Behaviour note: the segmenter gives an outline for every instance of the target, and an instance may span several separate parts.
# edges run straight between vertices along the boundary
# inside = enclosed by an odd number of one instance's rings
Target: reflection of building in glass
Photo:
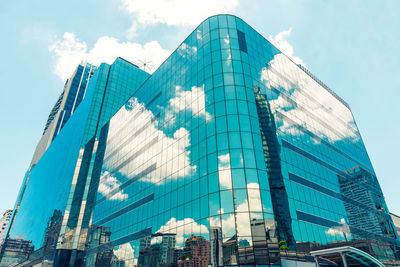
[[[152,236],[157,238],[159,237],[161,238],[159,262],[163,265],[167,264],[173,264],[174,262],[174,251],[176,243],[176,241],[175,234],[156,234]]]
[[[186,239],[183,254],[178,261],[178,267],[206,267],[209,265],[210,255],[210,245],[208,241],[206,241],[204,237],[198,236],[191,236]]]
[[[6,232],[6,230],[8,226],[12,213],[13,210],[9,209],[10,210],[6,210],[3,215],[1,219],[0,217],[0,245],[2,244],[4,236]]]
[[[222,228],[220,227],[210,226],[210,265],[213,266],[222,266],[223,264],[223,247],[222,232]]]
[[[326,245],[339,244],[372,238],[385,253],[370,252],[393,262],[400,244],[397,238],[371,163],[348,104],[302,66],[297,65],[242,20],[231,15],[217,15],[209,18],[199,25],[151,76],[119,57],[113,65],[101,64],[89,82],[84,98],[37,164],[27,172],[17,203],[16,215],[12,221],[10,236],[23,235],[37,247],[41,246],[47,223],[56,208],[64,214],[56,250],[55,264],[73,264],[96,265],[96,255],[104,255],[104,264],[131,266],[200,266],[281,265],[281,259],[296,258],[304,243]],[[98,239],[91,237],[97,230],[104,233],[105,243],[92,241]],[[360,190],[363,179],[372,181],[366,191]],[[357,214],[366,221],[363,225],[357,222]],[[307,261],[305,254],[300,252],[303,261]]]
[[[52,261],[53,259],[54,252],[56,248],[61,227],[62,223],[63,213],[59,210],[55,210],[52,216],[49,220],[47,226],[44,237],[43,246],[42,245],[43,248],[44,258],[48,260],[48,261]]]
[[[27,240],[18,238],[19,239],[7,239],[3,244],[1,248],[2,256],[0,260],[0,266],[4,267],[8,266],[12,266],[20,262],[27,260],[32,253],[34,249],[32,242]]]
[[[228,240],[223,243],[223,259],[224,265],[227,265],[231,263],[233,264],[237,264],[238,262],[237,255],[238,257],[238,246],[235,237],[232,238]]]
[[[275,213],[275,217],[279,226],[280,226],[277,230],[280,240],[285,240],[288,244],[290,246],[294,248],[295,244],[291,227],[291,219],[288,198],[282,174],[281,159],[280,160],[281,149],[277,135],[276,123],[269,104],[265,95],[261,91],[259,87],[255,86],[254,91],[258,115],[263,147],[265,161],[271,194],[272,202]]]
[[[157,233],[140,239],[140,245],[139,260],[138,262],[139,266],[172,266],[176,265],[177,259],[176,251],[175,247],[176,243],[176,235],[167,233]]]
[[[111,262],[113,258],[113,249],[110,243],[110,237],[111,233],[109,227],[92,225],[90,228],[90,231],[88,243],[88,249],[89,251],[93,248],[101,247],[101,249],[96,250],[92,253],[88,253],[86,260],[86,266],[110,266]]]
[[[389,238],[396,238],[396,232],[386,206],[383,199],[383,195],[375,176],[360,167],[356,167],[339,174],[338,178],[340,185],[340,189],[346,201],[344,202],[351,232],[356,239],[370,238],[372,234]]]
[[[277,234],[275,221],[270,219],[265,220],[255,220],[251,221],[251,228],[253,235],[259,238],[253,238],[253,244],[254,254],[257,255],[256,259],[257,263],[265,263],[269,262],[269,264],[274,264],[279,262],[280,255],[279,250]],[[262,238],[265,234],[266,239]],[[266,256],[269,255],[269,257]]]

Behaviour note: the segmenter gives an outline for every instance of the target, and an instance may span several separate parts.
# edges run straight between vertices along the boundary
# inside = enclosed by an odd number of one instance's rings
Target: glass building
[[[31,259],[42,258],[53,262],[55,247],[59,248],[57,257],[70,257],[71,252],[77,245],[76,236],[83,236],[87,233],[91,206],[84,203],[89,202],[95,192],[87,192],[92,185],[92,175],[97,175],[95,160],[96,156],[100,158],[102,140],[104,139],[104,133],[103,126],[111,117],[129,98],[142,83],[148,78],[149,74],[141,70],[136,66],[118,57],[112,65],[101,64],[89,82],[83,99],[68,121],[36,164],[30,167],[24,178],[10,223],[8,230],[8,240],[21,239],[29,241],[35,249],[30,257]],[[0,264],[9,260],[3,258]],[[3,246],[2,254],[7,246]]]
[[[66,81],[63,90],[50,113],[44,129],[43,134],[36,148],[32,159],[31,166],[36,164],[58,134],[80,103],[84,97],[87,87],[89,81],[97,67],[85,62],[81,62],[75,70],[71,78]]]
[[[94,96],[87,96],[36,166],[27,176],[19,207],[10,230],[9,239],[18,234],[31,241],[37,251],[44,247],[43,240],[54,240],[45,236],[54,217],[58,220],[59,234],[53,261],[56,266],[182,266],[282,266],[288,258],[307,262],[307,251],[332,244],[350,245],[360,240],[374,245],[380,260],[390,264],[398,258],[400,243],[368,155],[348,104],[302,66],[297,65],[241,19],[230,15],[217,15],[209,18],[199,25],[157,70],[149,77],[141,73],[134,73],[135,84],[125,83],[128,73],[110,74],[118,64],[100,66],[89,84]],[[93,116],[92,109],[101,108]],[[70,155],[63,152],[74,148]],[[109,90],[114,83],[116,90]]]

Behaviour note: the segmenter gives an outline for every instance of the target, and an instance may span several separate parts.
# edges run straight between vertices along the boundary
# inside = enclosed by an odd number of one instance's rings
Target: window
[[[244,52],[247,53],[247,46],[244,32],[238,30],[237,33],[238,33],[239,49]]]

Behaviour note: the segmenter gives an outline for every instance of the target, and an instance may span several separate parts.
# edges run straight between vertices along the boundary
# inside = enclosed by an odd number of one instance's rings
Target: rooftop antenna
[[[142,60],[138,60],[139,64],[139,67],[145,71],[150,72],[152,72],[154,69],[154,64],[153,66],[152,61],[149,60],[145,58]]]

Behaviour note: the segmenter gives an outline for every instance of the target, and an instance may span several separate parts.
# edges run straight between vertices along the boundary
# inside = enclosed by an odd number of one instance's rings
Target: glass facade
[[[88,63],[81,62],[76,69],[70,79],[66,81],[64,88],[57,101],[50,113],[44,129],[43,134],[36,148],[31,162],[30,167],[34,166],[40,159],[60,131],[72,115],[83,99],[85,95],[88,83],[93,74],[97,68],[97,67]]]
[[[135,88],[122,93],[127,73],[111,72],[119,65],[114,63],[111,67],[100,66],[89,86],[108,87],[105,92],[96,89],[91,101],[75,153],[75,162],[70,169],[69,180],[63,179],[63,185],[58,187],[60,207],[44,207],[38,195],[46,195],[44,188],[40,194],[29,188],[35,169],[31,172],[22,202],[36,199],[38,208],[48,213],[41,218],[59,218],[53,210],[64,211],[57,246],[56,264],[70,261],[89,266],[280,266],[282,257],[291,252],[304,252],[301,248],[360,240],[373,239],[384,244],[383,260],[394,259],[399,242],[371,163],[348,105],[302,66],[298,66],[242,20],[232,15],[219,15],[205,19],[148,79],[138,79]],[[18,214],[10,235],[29,228],[40,234],[44,231],[27,224],[27,215]],[[37,247],[41,246],[39,234],[25,235]],[[106,99],[126,99],[122,102],[100,100],[100,94]],[[68,129],[74,114],[63,130],[68,137]]]
[[[280,264],[280,250],[299,250],[305,244],[325,244],[372,238],[385,243],[386,253],[382,260],[394,258],[397,237],[372,166],[348,105],[302,66],[298,66],[243,21],[233,16],[222,15],[209,18],[200,25],[141,87],[110,121],[103,165],[92,223],[92,227],[103,227],[108,233],[107,252],[114,246],[110,264],[121,261],[128,266],[206,266],[267,265]],[[87,264],[93,267],[105,252],[91,248]],[[205,240],[194,245],[205,250],[201,253],[193,248],[193,238]],[[364,178],[356,179],[355,169],[364,174]]]
[[[118,57],[111,66],[107,64],[101,64],[90,81],[83,100],[44,154],[36,164],[30,168],[25,177],[17,200],[16,207],[9,229],[9,239],[13,240],[17,238],[31,241],[35,251],[30,257],[46,257],[46,253],[50,254],[48,259],[52,260],[54,249],[76,249],[78,245],[75,240],[86,233],[89,215],[84,204],[91,206],[90,199],[92,195],[87,192],[94,185],[90,183],[93,170],[93,164],[96,153],[102,142],[101,129],[105,123],[117,111],[116,106],[121,106],[150,75],[136,66]]]
[[[65,124],[71,116],[82,100],[85,94],[88,82],[91,77],[97,68],[89,63],[81,63],[77,68],[73,76],[68,80],[66,82],[65,88],[63,92],[53,108],[50,114],[44,130],[44,134],[58,112],[60,112],[60,114],[57,121],[56,128],[53,139],[54,139],[60,130]],[[64,99],[64,94],[67,94],[65,98]],[[61,105],[64,107],[60,110]]]

